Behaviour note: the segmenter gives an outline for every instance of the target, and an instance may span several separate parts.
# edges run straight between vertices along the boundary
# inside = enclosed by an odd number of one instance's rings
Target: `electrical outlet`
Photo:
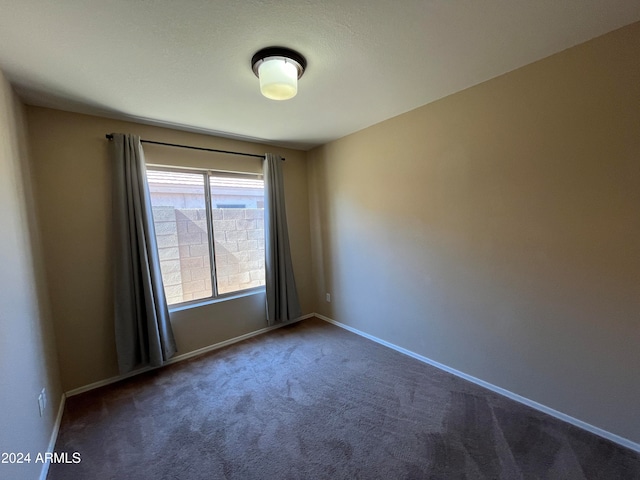
[[[46,394],[46,390],[44,387],[38,397],[39,412],[41,417],[44,415],[44,412],[46,408],[47,400]]]
[[[329,303],[331,302],[331,295],[330,293],[326,293],[326,302]]]

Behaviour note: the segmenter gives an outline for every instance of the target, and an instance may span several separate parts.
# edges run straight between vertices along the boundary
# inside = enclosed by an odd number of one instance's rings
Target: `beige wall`
[[[293,261],[304,314],[313,312],[310,270],[310,252],[306,163],[304,152],[89,116],[30,106],[27,110],[38,203],[42,212],[41,226],[54,323],[57,335],[62,383],[66,391],[117,375],[112,315],[111,268],[111,190],[108,147],[104,134],[112,132],[135,133],[146,139],[261,154],[270,151],[285,156],[284,171]],[[172,313],[172,320],[180,355],[266,326],[264,307],[264,293]],[[227,156],[174,148],[144,145],[147,162],[156,164],[187,165],[236,171],[260,171],[261,165],[259,158]]]
[[[315,298],[319,313],[621,436],[639,443],[640,355],[640,23],[627,27],[316,149],[309,153],[313,272],[317,283]],[[324,292],[332,292],[333,303],[324,302]]]
[[[23,108],[0,71],[0,373],[0,452],[30,452],[32,463],[20,465],[0,464],[0,478],[38,479],[43,464],[35,464],[37,452],[46,452],[60,404],[62,391],[59,380],[55,347],[39,253],[35,214],[33,207],[23,114]],[[43,387],[47,390],[48,404],[42,417],[39,413],[38,396]]]

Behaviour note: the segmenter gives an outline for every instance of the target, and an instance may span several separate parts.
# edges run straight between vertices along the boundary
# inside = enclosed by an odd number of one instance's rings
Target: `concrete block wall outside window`
[[[149,183],[152,200],[154,222],[164,286],[169,306],[213,296],[208,228],[205,204],[204,183],[196,180],[198,175],[180,174],[171,179],[171,173],[162,172],[157,175],[150,170]],[[216,280],[219,295],[265,285],[264,260],[264,217],[262,188],[223,185],[224,181],[217,182],[211,180],[212,219],[214,238]],[[182,184],[168,183],[167,179],[179,181],[181,176],[186,180]]]

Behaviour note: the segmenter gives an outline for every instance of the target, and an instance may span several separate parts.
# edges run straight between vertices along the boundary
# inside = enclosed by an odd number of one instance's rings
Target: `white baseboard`
[[[123,375],[119,375],[76,388],[66,392],[66,396],[70,397],[135,376],[145,372],[183,361],[221,348],[282,327],[296,323],[302,320],[316,316],[316,314],[312,313],[300,317],[288,322],[267,327],[205,347],[173,357],[161,367],[147,367],[133,371]]]
[[[62,393],[60,403],[56,418],[54,423],[47,450],[47,452],[52,452],[54,451],[63,414],[65,405],[66,395]],[[39,479],[42,480],[46,480],[50,464],[50,460],[47,458],[42,467],[41,473]]]
[[[625,447],[640,453],[640,444],[592,425],[522,396],[457,370],[418,354],[388,342],[349,326],[322,315],[315,314],[316,317],[320,319],[380,344],[404,354],[449,373],[466,380],[525,405],[554,417]]]

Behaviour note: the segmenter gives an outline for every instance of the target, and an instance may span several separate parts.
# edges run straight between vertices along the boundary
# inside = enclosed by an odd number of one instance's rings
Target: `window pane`
[[[169,305],[212,296],[210,262],[204,181],[204,174],[196,173],[184,173],[148,170],[147,177],[151,194],[151,199],[162,274],[167,301]]]
[[[264,256],[264,183],[262,179],[237,176],[210,176],[211,195],[215,249],[215,258],[218,293],[228,293],[265,285]]]

